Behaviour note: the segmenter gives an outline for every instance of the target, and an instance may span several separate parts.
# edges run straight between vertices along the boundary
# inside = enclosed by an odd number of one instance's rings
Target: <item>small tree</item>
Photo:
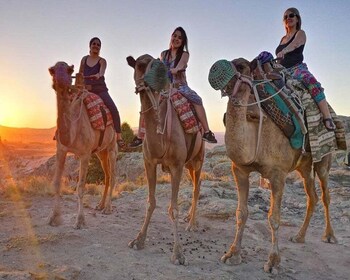
[[[122,137],[126,144],[130,144],[135,136],[133,131],[130,126],[127,122],[123,122],[121,126],[121,129]]]

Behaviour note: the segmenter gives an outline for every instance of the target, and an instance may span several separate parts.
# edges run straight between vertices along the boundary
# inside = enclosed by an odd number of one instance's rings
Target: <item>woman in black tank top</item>
[[[280,63],[285,67],[292,76],[303,83],[307,88],[309,92],[317,104],[322,114],[325,127],[332,132],[336,128],[331,116],[322,86],[310,72],[304,62],[303,64],[303,52],[306,41],[306,34],[301,28],[301,19],[299,11],[295,8],[290,8],[285,11],[283,19],[286,35],[282,37],[279,45],[276,49],[277,58],[281,58]]]
[[[90,49],[89,55],[83,57],[81,61],[80,66],[79,73],[82,73],[84,77],[84,81],[85,85],[89,85],[91,87],[90,91],[98,95],[103,101],[110,111],[112,116],[113,121],[117,136],[117,143],[120,148],[125,148],[126,146],[123,140],[122,141],[120,118],[118,110],[115,104],[109,94],[108,89],[106,85],[104,76],[107,65],[106,60],[99,55],[101,47],[101,42],[99,38],[95,37],[90,40],[89,45]]]

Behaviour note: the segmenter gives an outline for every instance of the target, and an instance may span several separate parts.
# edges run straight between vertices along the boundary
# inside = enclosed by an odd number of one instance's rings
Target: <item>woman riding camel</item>
[[[101,42],[99,38],[95,37],[90,40],[89,44],[90,50],[89,55],[83,57],[81,61],[79,72],[84,76],[84,85],[90,86],[89,90],[99,96],[110,111],[112,116],[113,121],[115,130],[117,135],[117,143],[120,149],[126,146],[122,138],[121,133],[121,126],[119,113],[117,108],[115,104],[109,94],[108,89],[106,85],[104,76],[107,65],[106,60],[100,56]]]
[[[280,63],[285,67],[292,76],[303,83],[307,88],[312,97],[318,105],[323,117],[323,122],[328,131],[334,131],[336,127],[332,119],[325,96],[324,90],[316,79],[309,71],[306,64],[303,61],[303,52],[306,41],[306,34],[301,28],[302,20],[299,11],[295,8],[290,8],[285,11],[283,18],[284,26],[286,31],[286,35],[282,37],[279,45],[276,49],[277,58],[281,58]]]
[[[210,143],[217,143],[215,136],[210,130],[208,124],[206,114],[203,105],[201,97],[188,86],[186,78],[186,70],[189,59],[189,55],[187,43],[187,36],[185,30],[181,27],[177,27],[172,34],[169,45],[169,49],[163,51],[160,56],[160,60],[167,66],[170,80],[176,89],[193,104],[198,118],[204,129],[203,140]],[[142,143],[142,138],[139,132],[130,145],[130,147],[139,147]]]

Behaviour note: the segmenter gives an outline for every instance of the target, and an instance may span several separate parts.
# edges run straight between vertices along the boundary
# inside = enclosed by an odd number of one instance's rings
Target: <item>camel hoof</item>
[[[107,207],[102,210],[102,214],[109,215],[112,213],[111,208],[109,207]]]
[[[76,229],[81,229],[86,228],[86,224],[84,216],[78,216],[74,227]]]
[[[140,250],[144,248],[144,243],[137,239],[135,239],[128,243],[128,247],[131,248],[135,249],[136,250]]]
[[[105,209],[105,208],[104,204],[100,203],[95,207],[95,210],[100,211],[104,209]]]
[[[301,237],[297,235],[295,236],[293,236],[289,238],[289,242],[290,241],[294,243],[305,243],[305,238],[303,237]]]
[[[190,224],[186,227],[186,231],[189,232],[193,231],[191,232],[197,232],[198,230],[198,226],[195,224]]]
[[[61,225],[63,222],[61,215],[53,213],[53,214],[50,215],[48,219],[48,224],[51,226],[56,226],[54,227]]]
[[[188,264],[188,262],[183,254],[174,254],[171,258],[171,262],[175,265],[182,265],[187,266]]]
[[[264,270],[266,273],[270,273],[274,275],[277,275],[278,274],[278,270],[274,267],[272,266],[270,262],[268,262],[264,264]]]
[[[338,242],[335,236],[333,235],[325,235],[322,237],[322,241],[326,243],[337,244]]]
[[[225,255],[221,257],[221,262],[225,263],[229,265],[237,265],[241,264],[242,260],[241,256],[239,255],[241,254],[228,256],[226,253]]]

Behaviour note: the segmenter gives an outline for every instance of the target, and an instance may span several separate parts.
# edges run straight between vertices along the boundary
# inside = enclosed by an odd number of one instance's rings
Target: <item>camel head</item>
[[[134,78],[136,85],[136,93],[140,93],[148,88],[152,91],[156,91],[158,92],[166,88],[166,86],[168,83],[167,68],[159,59],[155,59],[151,56],[147,54],[141,56],[135,60],[132,56],[127,57],[128,65],[135,69],[134,74]]]
[[[57,62],[56,64],[48,69],[50,74],[51,74],[53,82],[52,86],[54,90],[58,93],[59,91],[62,95],[63,94],[71,87],[72,82],[72,78],[71,76],[74,71],[74,67],[73,65],[69,66],[67,63],[63,62]]]
[[[243,58],[240,58],[230,61],[222,59],[214,63],[211,68],[209,74],[208,79],[211,86],[216,90],[221,90],[222,96],[226,96],[233,97],[238,93],[240,86],[242,82],[247,84],[251,87],[252,78],[251,77],[251,63]]]

